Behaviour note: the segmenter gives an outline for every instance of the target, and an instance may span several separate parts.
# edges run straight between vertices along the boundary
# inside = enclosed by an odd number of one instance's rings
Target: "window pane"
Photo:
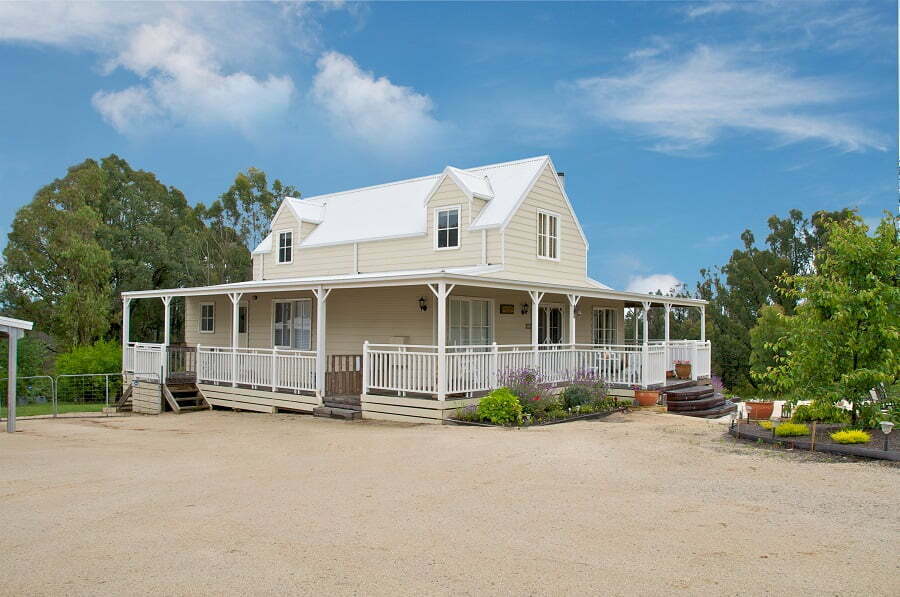
[[[452,228],[448,231],[449,235],[448,242],[447,246],[452,247],[458,246],[458,228]]]
[[[447,228],[448,215],[448,211],[438,211],[438,228],[443,229]]]
[[[308,350],[311,345],[311,301],[296,301],[294,304],[294,312],[293,325],[294,339],[293,348],[303,350]]]
[[[238,333],[247,333],[247,308],[248,307],[244,306],[239,307],[238,320]]]
[[[448,221],[449,219],[448,225],[450,228],[454,228],[458,227],[458,210],[454,210],[447,211],[448,217]]]
[[[438,247],[441,248],[447,247],[448,237],[448,230],[438,230]]]

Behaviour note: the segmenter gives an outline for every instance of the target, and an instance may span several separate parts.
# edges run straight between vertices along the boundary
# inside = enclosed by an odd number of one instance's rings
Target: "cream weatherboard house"
[[[562,383],[579,371],[592,371],[627,395],[632,387],[662,386],[675,359],[691,361],[694,378],[710,375],[710,345],[704,339],[670,341],[667,315],[672,307],[704,308],[704,301],[615,291],[587,275],[588,242],[564,188],[563,178],[547,156],[466,169],[447,167],[440,174],[303,199],[285,198],[271,223],[271,232],[253,252],[253,280],[217,286],[124,292],[124,366],[128,374],[194,382],[208,405],[271,412],[278,410],[308,411],[334,400],[357,407],[368,418],[439,421],[498,385],[509,370],[537,367],[548,380]],[[166,316],[163,344],[131,343],[128,333],[130,301],[162,298]],[[666,309],[666,339],[649,341],[645,316],[642,339],[624,339],[625,312],[632,308],[644,313],[653,306]],[[174,297],[185,297],[185,345],[170,346],[169,305]]]

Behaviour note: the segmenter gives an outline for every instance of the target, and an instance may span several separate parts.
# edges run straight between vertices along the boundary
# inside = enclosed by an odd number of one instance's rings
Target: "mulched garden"
[[[884,451],[884,436],[880,429],[866,430],[871,438],[867,443],[842,444],[832,440],[831,434],[847,427],[839,424],[826,424],[808,425],[810,431],[809,435],[790,437],[773,437],[772,429],[765,429],[756,422],[737,421],[729,431],[732,436],[744,440],[770,443],[785,448],[816,451],[844,456],[851,456],[896,461],[900,461],[900,433],[894,432],[888,436],[888,450]]]

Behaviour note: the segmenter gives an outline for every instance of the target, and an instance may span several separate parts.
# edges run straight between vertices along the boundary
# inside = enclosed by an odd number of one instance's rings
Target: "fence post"
[[[106,407],[109,407],[109,394],[108,375],[104,375],[105,385],[105,403]]]
[[[492,389],[498,387],[499,383],[498,358],[498,346],[496,342],[493,342],[491,347],[490,364],[490,376],[489,381]]]
[[[369,341],[365,339],[364,343],[362,361],[362,394],[367,394],[369,385],[368,371],[369,351]]]
[[[201,344],[198,343],[196,346],[196,357],[195,370],[196,381],[198,385],[203,378],[202,374],[201,361]]]
[[[649,385],[650,368],[649,365],[649,348],[648,344],[644,343],[641,349],[641,385],[645,390]]]
[[[58,399],[57,395],[58,389],[57,379],[51,378],[52,401],[53,407],[53,417],[56,417],[58,414]]]
[[[272,355],[271,372],[271,376],[272,392],[276,392],[277,384],[277,347],[273,347]]]
[[[699,363],[698,358],[699,354],[698,347],[698,343],[695,341],[692,345],[692,359],[691,374],[692,380],[697,380],[698,378],[697,372]]]

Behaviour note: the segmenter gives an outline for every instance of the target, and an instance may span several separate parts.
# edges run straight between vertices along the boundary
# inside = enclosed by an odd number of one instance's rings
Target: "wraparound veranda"
[[[482,395],[501,384],[507,371],[534,368],[548,381],[563,384],[582,371],[601,377],[620,396],[629,396],[635,388],[661,387],[676,361],[689,362],[694,380],[710,375],[710,343],[705,340],[704,301],[553,284],[542,285],[463,274],[394,272],[311,278],[260,280],[217,286],[123,293],[123,364],[128,376],[161,378],[170,383],[196,383],[210,404],[266,412],[281,410],[310,411],[330,396],[358,395],[365,418],[443,420],[461,406],[475,404]],[[162,343],[134,342],[129,336],[128,322],[131,300],[162,300],[165,306],[164,338]],[[646,315],[633,338],[624,339],[624,319],[628,308],[645,315],[652,307],[666,310],[665,338],[649,339]],[[675,308],[698,308],[702,314],[699,339],[669,339],[669,313]],[[174,343],[169,336],[172,300],[185,300],[184,342]]]

